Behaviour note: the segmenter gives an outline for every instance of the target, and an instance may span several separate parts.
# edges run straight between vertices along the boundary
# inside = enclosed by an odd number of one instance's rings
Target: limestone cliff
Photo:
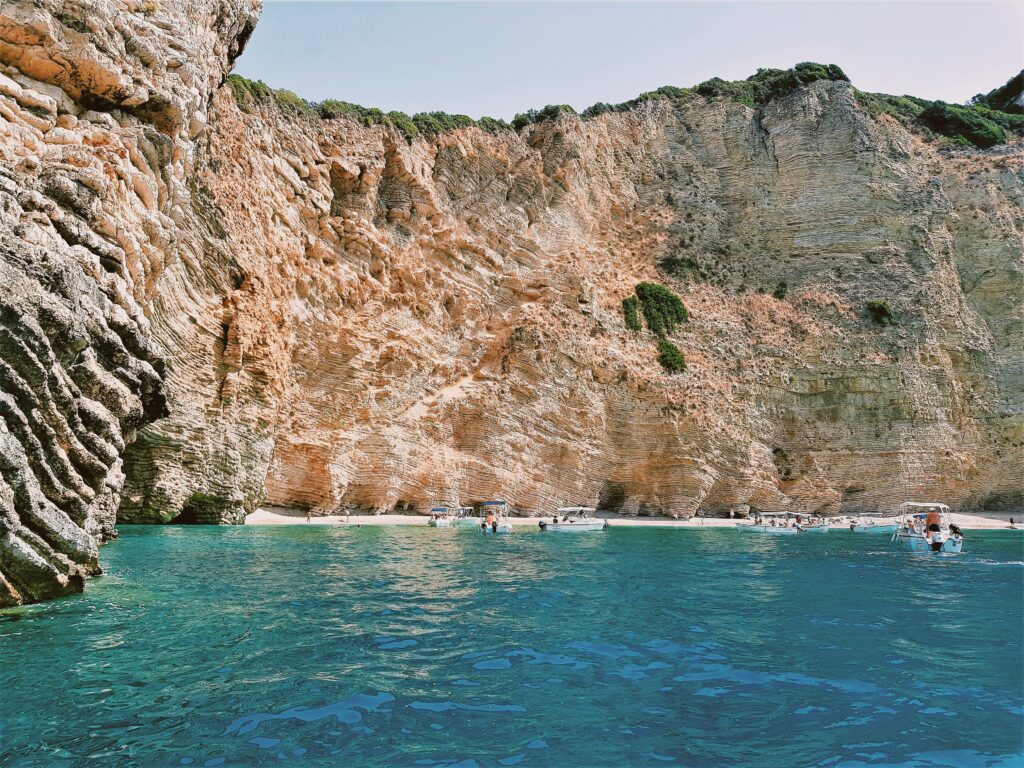
[[[34,0],[0,5],[0,605],[31,601],[82,589],[83,577],[99,570],[97,544],[113,534],[123,481],[122,454],[140,427],[166,415],[166,356],[153,342],[154,306],[166,282],[186,278],[198,285],[205,268],[213,285],[222,280],[223,266],[206,257],[218,226],[203,215],[201,190],[196,190],[196,146],[205,129],[210,99],[256,23],[259,6],[250,0],[193,0],[187,4],[104,0]]]
[[[257,8],[241,0],[207,0],[178,17],[170,3],[5,4],[0,15],[0,59],[5,65],[0,173],[3,228],[0,425],[0,603],[35,599],[77,587],[81,575],[96,568],[96,543],[120,520],[237,522],[262,501],[318,510],[422,508],[436,498],[472,502],[500,495],[524,513],[585,502],[636,514],[718,512],[744,507],[829,512],[892,508],[905,498],[940,498],[955,507],[1020,504],[1024,433],[1024,339],[1021,304],[1024,269],[1024,152],[1017,142],[983,151],[925,142],[893,118],[868,111],[844,80],[818,80],[753,107],[720,95],[654,98],[585,119],[568,113],[512,131],[464,127],[416,138],[345,115],[329,121],[270,104],[240,105],[222,78],[254,24]],[[644,279],[668,285],[684,299],[691,316],[671,337],[687,358],[685,373],[664,373],[650,334],[625,330],[620,303]],[[895,322],[878,326],[865,310],[869,300],[888,301]]]

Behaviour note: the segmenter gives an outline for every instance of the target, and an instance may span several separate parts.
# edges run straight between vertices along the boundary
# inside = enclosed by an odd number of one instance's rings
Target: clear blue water
[[[519,532],[508,538],[423,528],[294,528],[124,527],[121,539],[102,550],[107,572],[81,596],[0,614],[0,722],[4,766],[510,766],[1016,766],[1024,766],[1024,537],[1010,532],[970,533],[962,557],[908,554],[892,550],[885,537],[847,533],[774,539],[725,530],[613,528],[604,534],[576,536]]]

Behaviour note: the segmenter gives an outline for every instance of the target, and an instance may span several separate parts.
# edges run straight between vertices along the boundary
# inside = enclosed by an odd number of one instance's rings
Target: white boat
[[[800,531],[804,533],[810,533],[823,534],[830,532],[830,527],[821,517],[811,517],[803,519],[799,515],[797,518],[797,526]]]
[[[918,552],[935,552],[957,554],[962,551],[963,535],[959,528],[950,522],[950,514],[948,506],[938,503],[924,503],[904,502],[900,508],[901,523],[892,536],[892,541],[911,551]]]
[[[507,511],[507,503],[503,500],[486,501],[481,504],[481,516],[480,529],[486,534],[510,534],[513,530],[513,526]]]
[[[479,517],[475,515],[473,507],[467,506],[459,506],[458,513],[453,523],[456,528],[478,528],[481,522]]]
[[[828,533],[830,530],[830,526],[826,524],[822,523],[820,524],[807,525],[801,524],[797,526],[801,533],[815,533],[819,534]]]
[[[557,509],[552,522],[542,520],[537,524],[542,531],[569,532],[600,531],[606,529],[609,525],[607,521],[595,517],[596,509],[592,507],[563,507]]]
[[[455,504],[442,504],[431,508],[431,518],[428,522],[429,527],[445,528],[478,527],[480,523],[479,519],[474,516],[472,507]]]
[[[894,524],[885,524],[877,522],[869,517],[865,517],[858,521],[852,522],[849,527],[852,532],[859,533],[871,533],[891,535],[897,531],[898,525]]]
[[[457,518],[457,507],[447,506],[436,506],[431,508],[431,516],[427,526],[441,528],[450,528],[455,527]]]
[[[772,535],[795,535],[803,532],[795,522],[795,515],[791,513],[758,513],[753,524],[737,525],[737,529],[749,533],[758,533]]]

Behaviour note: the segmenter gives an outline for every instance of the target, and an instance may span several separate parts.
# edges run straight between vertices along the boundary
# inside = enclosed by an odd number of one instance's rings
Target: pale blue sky
[[[266,0],[263,16],[235,71],[315,101],[330,98],[410,113],[434,110],[505,118],[552,103],[568,103],[580,110],[597,101],[620,102],[662,85],[690,86],[714,76],[742,80],[760,67],[785,68],[806,60],[840,64],[859,89],[958,102],[1002,84],[1024,66],[1024,6],[1014,2],[842,2],[488,2],[291,2]]]

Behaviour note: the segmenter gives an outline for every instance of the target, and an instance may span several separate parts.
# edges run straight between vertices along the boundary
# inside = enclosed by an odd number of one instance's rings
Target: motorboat
[[[817,533],[819,534],[830,532],[830,526],[822,517],[810,517],[805,519],[801,516],[797,516],[796,521],[797,528],[804,533]]]
[[[514,526],[508,516],[508,506],[505,500],[494,500],[481,503],[480,507],[481,517],[480,528],[484,533],[503,534],[511,534]]]
[[[863,516],[860,520],[855,519],[849,526],[850,530],[855,533],[871,533],[891,535],[894,534],[899,526],[895,524],[881,523],[869,516]]]
[[[758,513],[754,519],[754,523],[736,526],[739,530],[749,533],[759,533],[771,535],[795,535],[802,532],[796,522],[796,514],[788,513]]]
[[[944,504],[929,502],[928,503],[904,502],[900,507],[901,522],[892,536],[892,541],[911,551],[918,552],[936,552],[957,554],[962,551],[963,535],[959,527],[951,523],[949,507]]]
[[[548,522],[544,520],[539,521],[538,526],[542,531],[567,532],[600,531],[609,527],[607,520],[595,517],[596,509],[592,507],[562,507],[557,509],[552,522]]]
[[[439,528],[450,528],[455,527],[458,519],[458,513],[459,507],[449,506],[433,506],[430,511],[431,516],[427,526]]]
[[[456,516],[453,523],[454,527],[461,528],[478,528],[481,522],[479,517],[475,515],[475,511],[473,507],[469,506],[459,506]]]

